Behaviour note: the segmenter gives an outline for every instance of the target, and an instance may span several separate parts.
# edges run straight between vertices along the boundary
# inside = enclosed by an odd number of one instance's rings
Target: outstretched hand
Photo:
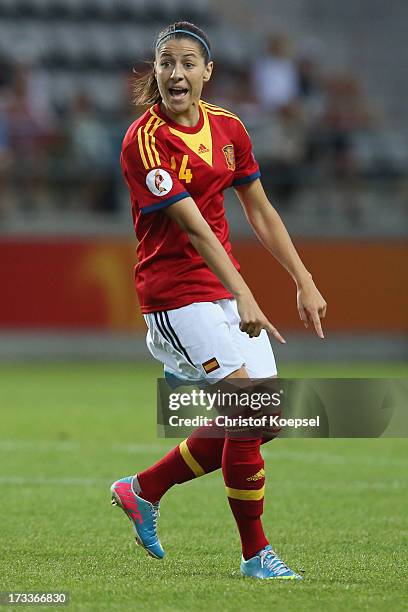
[[[312,280],[311,280],[305,285],[297,289],[297,305],[300,317],[307,329],[309,323],[314,325],[315,330],[319,338],[324,339],[321,321],[326,315],[327,308],[327,304]]]

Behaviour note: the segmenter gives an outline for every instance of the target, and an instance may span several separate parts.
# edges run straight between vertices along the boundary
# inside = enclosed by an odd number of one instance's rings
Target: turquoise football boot
[[[242,556],[241,567],[241,574],[245,576],[263,579],[296,580],[300,580],[303,578],[291,570],[276,554],[272,549],[271,545],[268,545],[256,555],[248,560],[246,561]]]
[[[121,479],[113,483],[111,487],[112,498],[111,505],[121,507],[129,518],[135,532],[136,543],[144,548],[151,557],[158,559],[162,559],[165,554],[157,535],[157,522],[159,515],[159,503],[153,504],[139,497],[134,491],[132,486],[133,476],[129,476]]]

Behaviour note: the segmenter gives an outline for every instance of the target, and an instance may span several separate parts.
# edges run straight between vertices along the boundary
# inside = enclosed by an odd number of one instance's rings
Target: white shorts
[[[266,331],[263,329],[259,337],[251,338],[239,329],[240,320],[235,299],[222,299],[214,302],[198,302],[176,309],[152,313],[144,315],[148,328],[146,343],[153,357],[163,363],[166,376],[173,376],[178,379],[199,380],[214,383],[224,378],[244,365],[250,378],[264,378],[275,376],[277,372],[274,355]]]

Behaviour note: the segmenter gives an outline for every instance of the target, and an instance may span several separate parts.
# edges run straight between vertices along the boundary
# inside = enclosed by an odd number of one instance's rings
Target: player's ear
[[[204,82],[208,82],[210,80],[212,73],[214,65],[212,61],[210,61],[206,66],[204,74],[203,79]]]

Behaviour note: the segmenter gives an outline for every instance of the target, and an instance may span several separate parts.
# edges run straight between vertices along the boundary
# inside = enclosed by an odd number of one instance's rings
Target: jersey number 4
[[[179,171],[178,176],[180,180],[184,180],[186,183],[190,183],[193,177],[192,171],[187,166],[189,159],[189,155],[183,155],[183,156]],[[171,169],[176,172],[176,161],[174,156],[172,156],[170,161],[171,163]]]

